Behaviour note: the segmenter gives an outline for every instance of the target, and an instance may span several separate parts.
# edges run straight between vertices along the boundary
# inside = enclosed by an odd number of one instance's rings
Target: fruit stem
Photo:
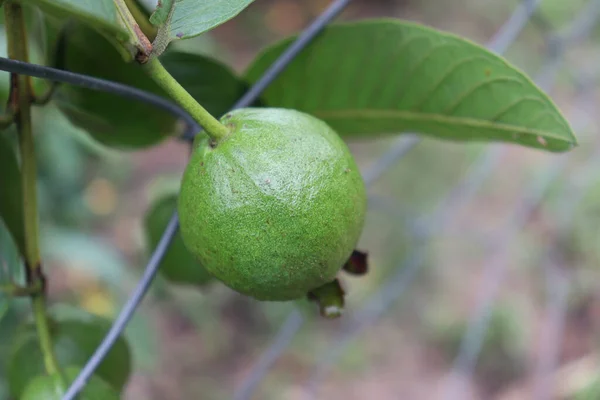
[[[39,246],[39,229],[36,186],[37,180],[36,161],[32,128],[31,111],[32,100],[28,77],[24,75],[11,74],[10,79],[11,87],[9,101],[12,108],[16,113],[15,118],[19,139],[19,146],[21,158],[21,177],[23,184],[22,192],[24,216],[25,248],[24,252],[27,282],[28,286],[41,285],[41,293],[31,295],[32,307],[41,348],[44,355],[45,368],[48,373],[61,373],[51,343],[45,304],[44,286],[45,280],[41,265],[41,260]],[[3,6],[7,39],[8,57],[12,59],[28,62],[27,36],[24,15],[21,5],[13,1],[6,1]]]
[[[226,126],[222,124],[195,100],[173,77],[164,67],[157,57],[152,57],[150,61],[143,65],[147,72],[170,96],[200,124],[213,141],[217,142],[229,134],[229,130]]]

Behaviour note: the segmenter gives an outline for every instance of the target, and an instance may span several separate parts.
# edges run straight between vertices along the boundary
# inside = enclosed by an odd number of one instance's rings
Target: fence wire
[[[362,308],[345,316],[327,351],[318,358],[305,385],[306,393],[315,397],[322,383],[339,358],[356,338],[385,314],[394,303],[411,285],[423,267],[429,242],[448,225],[457,210],[469,203],[496,169],[506,152],[506,145],[490,144],[471,166],[464,177],[445,196],[432,213],[413,219],[414,236],[418,243],[377,292],[370,297]],[[468,327],[444,386],[444,399],[465,399],[464,389],[456,377],[473,374],[488,325],[492,306],[508,273],[508,251],[516,234],[526,226],[534,210],[542,203],[549,188],[564,172],[570,158],[567,154],[554,156],[554,161],[531,180],[530,188],[514,206],[514,211],[504,226],[489,239],[488,255],[478,292],[477,308],[468,322]],[[554,31],[535,13],[544,0],[523,0],[486,46],[491,50],[502,55],[513,45],[527,25],[533,23],[544,32],[547,48],[545,60],[536,77],[536,84],[549,91],[564,61],[564,55],[569,48],[585,40],[596,26],[600,15],[600,0],[590,0],[564,31]],[[550,249],[543,259],[539,273],[546,278],[547,292],[544,333],[540,341],[541,355],[535,367],[534,399],[550,399],[554,395],[550,383],[558,362],[558,347],[564,331],[568,295],[571,284],[570,274],[555,264],[556,255]],[[116,319],[110,331],[64,395],[62,400],[73,400],[86,383],[124,329],[143,298],[178,227],[178,216],[174,213],[138,284]],[[178,116],[188,124],[187,139],[201,130],[180,108],[165,100],[123,85],[62,71],[0,58],[0,69],[112,92],[154,104]],[[268,345],[234,395],[235,400],[251,399],[274,364],[286,350],[304,323],[302,312],[295,310],[290,313],[272,342]],[[349,4],[350,0],[336,0],[314,21],[232,108],[240,108],[249,105],[318,33]],[[596,178],[593,172],[600,167],[598,148],[578,171],[587,178],[566,186],[560,208],[561,212],[557,217],[559,229],[569,230],[574,211],[588,188]],[[422,141],[422,137],[414,134],[404,134],[362,174],[369,188]],[[589,86],[581,85],[579,97],[584,97]],[[387,209],[385,199],[377,199],[376,205]],[[576,130],[585,128],[577,125]]]
[[[468,203],[498,165],[506,148],[492,143],[473,165],[463,180],[455,186],[432,214],[424,218],[424,222],[416,234],[420,242],[406,259],[396,267],[397,271],[367,302],[364,307],[346,318],[338,334],[332,339],[330,348],[318,358],[305,388],[310,398],[316,398],[318,386],[355,338],[374,324],[408,288],[417,275],[419,268],[423,266],[427,242],[446,225],[458,208]],[[532,188],[515,207],[515,213],[506,226],[498,232],[489,251],[490,259],[484,268],[484,274],[479,291],[478,308],[471,318],[443,393],[445,399],[465,399],[457,374],[470,376],[473,372],[489,322],[491,310],[508,269],[507,250],[511,243],[511,239],[527,222],[531,213],[541,203],[548,188],[556,180],[567,165],[568,156],[561,155],[556,163],[532,179]],[[561,272],[552,267],[544,268],[550,286],[547,310],[548,318],[543,356],[538,364],[535,399],[549,399],[553,396],[546,379],[557,364],[557,349],[566,312],[568,282]],[[569,47],[587,38],[597,24],[600,13],[600,1],[591,0],[573,20],[567,29],[561,32],[549,31],[545,34],[547,46],[546,60],[534,81],[545,90],[550,90],[564,61],[563,55]],[[297,309],[289,315],[271,344],[267,348],[236,393],[235,400],[246,400],[252,398],[260,383],[302,327],[304,317]],[[531,20],[542,1],[523,1],[488,43],[487,48],[499,54],[505,53],[516,40],[521,32]],[[399,139],[393,147],[379,158],[363,175],[368,187],[394,166],[421,141],[422,137],[410,135]],[[573,212],[577,205],[572,192],[566,192],[565,197],[571,200],[564,209]],[[589,168],[597,164],[597,153],[588,160]],[[579,188],[582,194],[591,181]],[[540,28],[549,29],[549,24],[539,24]],[[582,93],[590,87],[581,87]],[[575,131],[585,128],[577,125]]]

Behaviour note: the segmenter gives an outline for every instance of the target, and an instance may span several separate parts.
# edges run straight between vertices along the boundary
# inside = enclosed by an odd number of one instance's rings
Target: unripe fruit
[[[346,144],[326,123],[305,113],[286,109],[246,109],[233,110],[220,121],[230,128],[230,134],[215,144],[207,135],[198,136],[192,155],[183,177],[178,204],[181,234],[185,244],[208,271],[234,290],[261,300],[283,301],[301,298],[311,290],[333,280],[354,249],[362,231],[366,209],[366,190],[358,168]]]

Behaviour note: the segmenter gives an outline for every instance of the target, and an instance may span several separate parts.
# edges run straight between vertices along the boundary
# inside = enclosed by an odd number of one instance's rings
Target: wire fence
[[[316,362],[306,386],[311,397],[316,399],[318,387],[354,339],[374,324],[404,292],[415,278],[424,260],[424,250],[429,240],[447,224],[458,208],[468,203],[497,167],[505,150],[504,146],[490,145],[490,149],[483,153],[473,165],[463,180],[456,185],[431,215],[425,217],[425,222],[417,233],[422,243],[398,265],[397,270],[363,308],[346,318],[345,323],[331,341],[332,345]],[[489,250],[490,258],[485,267],[477,302],[478,306],[470,321],[444,391],[443,399],[464,399],[465,394],[456,375],[472,375],[488,324],[491,311],[497,293],[508,269],[507,249],[514,234],[525,225],[534,209],[543,201],[545,193],[567,165],[568,156],[560,156],[556,163],[532,179],[531,192],[525,194],[520,202],[516,204],[513,217],[491,242],[493,246]],[[545,33],[548,46],[546,59],[535,80],[538,85],[549,91],[563,62],[563,54],[570,44],[579,42],[589,36],[597,25],[600,14],[600,1],[591,0],[563,33],[549,31]],[[552,287],[550,291],[553,295],[548,301],[548,311],[551,315],[547,324],[544,357],[539,363],[535,399],[553,398],[547,380],[557,361],[556,351],[560,342],[561,323],[566,313],[566,281],[553,267],[544,268]],[[260,383],[302,326],[303,319],[300,312],[294,311],[288,317],[271,345],[267,348],[237,392],[235,400],[250,399]],[[530,21],[541,1],[523,1],[487,45],[489,50],[502,54],[517,40],[519,34]],[[420,142],[420,136],[399,138],[397,145],[381,156],[375,164],[363,173],[368,187],[372,184]],[[593,180],[579,187],[578,196],[571,192],[565,192],[565,213],[572,213],[578,203],[576,199],[582,195]],[[593,153],[585,168],[596,167],[599,154]],[[580,88],[583,97],[590,86]],[[566,224],[569,218],[563,216],[562,221]],[[577,132],[585,127],[574,126]]]
[[[320,387],[338,360],[358,337],[375,324],[411,286],[424,267],[427,250],[432,240],[447,230],[458,210],[469,204],[499,166],[506,155],[507,147],[499,144],[490,144],[472,164],[462,179],[454,185],[433,211],[425,215],[407,217],[416,245],[375,293],[368,298],[363,307],[346,315],[331,339],[331,345],[318,357],[304,385],[304,392],[310,397],[317,399]],[[535,175],[512,207],[513,211],[503,226],[481,242],[486,249],[487,256],[476,294],[476,307],[468,322],[466,332],[441,390],[444,399],[466,399],[463,377],[473,375],[489,323],[492,308],[509,273],[509,250],[516,236],[529,222],[534,212],[544,201],[549,190],[570,165],[570,154],[553,156],[553,161]],[[564,31],[555,31],[536,13],[543,0],[523,0],[486,46],[491,50],[502,55],[516,42],[525,27],[533,25],[544,33],[547,53],[535,80],[545,90],[550,91],[565,60],[565,54],[570,47],[585,40],[598,24],[600,16],[600,0],[590,0]],[[571,285],[571,274],[555,264],[556,254],[550,249],[544,255],[538,273],[546,279],[547,290],[543,334],[540,340],[541,355],[534,369],[535,382],[533,391],[535,400],[555,398],[551,382],[559,361],[558,349],[564,332],[568,295]],[[106,337],[65,394],[62,400],[72,400],[81,390],[124,329],[142,300],[155,275],[159,264],[178,228],[177,216],[173,215],[138,284],[120,312]],[[149,103],[172,112],[188,124],[187,139],[193,136],[201,129],[181,109],[163,99],[126,86],[64,71],[0,58],[0,69],[115,93]],[[233,397],[237,400],[252,399],[265,378],[305,324],[303,313],[295,309],[287,317],[279,330],[252,367],[248,375],[237,388]],[[349,4],[349,0],[333,2],[297,39],[232,108],[240,108],[252,103],[260,94],[312,39]],[[556,218],[560,230],[568,230],[579,202],[596,179],[594,172],[600,167],[600,147],[571,174],[584,177],[563,187]],[[404,134],[369,167],[362,172],[368,189],[423,141],[417,134]],[[578,87],[577,98],[587,102],[593,85],[589,82]],[[394,204],[371,194],[371,208],[378,207],[386,210]],[[573,124],[576,131],[584,130],[586,126],[576,119]]]

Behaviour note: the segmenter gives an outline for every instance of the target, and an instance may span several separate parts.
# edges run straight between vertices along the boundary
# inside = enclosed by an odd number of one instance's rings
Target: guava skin
[[[205,134],[195,140],[192,156],[183,176],[178,203],[181,236],[186,246],[209,272],[233,290],[263,301],[285,301],[301,298],[311,290],[333,280],[352,252],[360,237],[366,212],[366,189],[358,168],[346,144],[325,122],[296,110],[269,108],[247,108],[233,111],[223,117],[220,121],[231,129],[230,134],[216,144]]]

